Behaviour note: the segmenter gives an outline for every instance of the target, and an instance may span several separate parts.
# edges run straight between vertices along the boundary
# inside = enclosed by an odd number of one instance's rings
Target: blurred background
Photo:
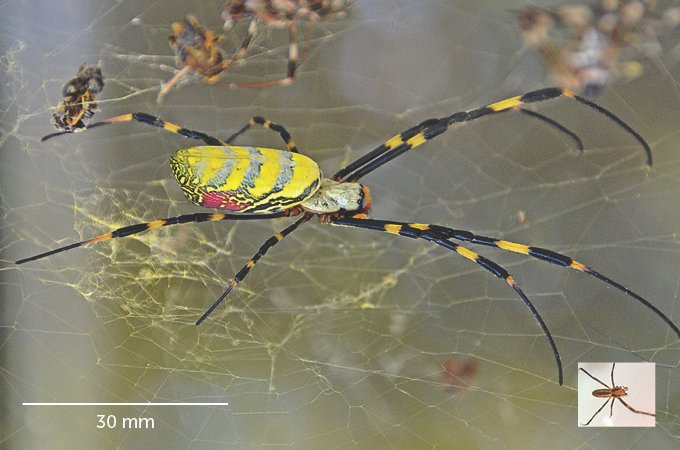
[[[0,15],[2,84],[0,127],[1,294],[0,335],[0,442],[8,448],[282,448],[619,448],[623,447],[676,448],[680,439],[680,349],[677,336],[658,317],[626,295],[589,276],[518,255],[485,248],[476,250],[507,268],[541,312],[557,343],[564,366],[564,386],[559,386],[551,349],[532,315],[510,287],[469,261],[428,243],[362,230],[335,228],[311,221],[270,251],[225,303],[199,328],[193,324],[267,238],[290,223],[290,219],[181,225],[92,245],[17,267],[14,261],[137,222],[196,212],[200,209],[185,200],[167,165],[173,151],[195,144],[179,136],[139,124],[120,124],[40,142],[40,137],[54,131],[50,123],[66,83],[83,63],[100,66],[105,80],[94,121],[139,110],[225,139],[255,114],[286,125],[300,149],[330,174],[390,137],[430,117],[442,117],[553,84],[565,69],[578,88],[625,120],[651,144],[655,163],[649,168],[640,145],[607,118],[567,98],[533,106],[578,133],[586,148],[581,154],[567,135],[515,111],[459,126],[364,178],[373,191],[374,218],[435,223],[561,251],[636,291],[679,324],[680,222],[679,73],[680,39],[672,21],[661,16],[674,2],[659,2],[643,26],[659,33],[630,32],[604,60],[596,60],[598,89],[586,89],[579,67],[562,65],[588,53],[590,40],[572,36],[563,2],[354,0],[345,17],[314,23],[309,54],[299,67],[293,86],[250,89],[209,86],[191,72],[157,104],[160,87],[180,70],[168,42],[172,23],[191,13],[208,29],[226,36],[218,45],[229,58],[247,35],[247,19],[224,33],[221,1],[3,2]],[[578,362],[655,362],[657,427],[635,429],[577,428]],[[221,75],[224,82],[259,82],[284,77],[288,58],[288,30],[260,25],[247,56]],[[25,407],[21,402],[229,402],[226,407]],[[280,138],[267,130],[255,130],[236,142],[281,149]],[[122,429],[123,417],[154,417],[155,429]],[[97,414],[116,415],[116,429],[97,429]],[[520,16],[527,6],[551,8],[552,14]],[[537,48],[528,28],[550,45]],[[302,46],[307,25],[302,21],[299,41]]]

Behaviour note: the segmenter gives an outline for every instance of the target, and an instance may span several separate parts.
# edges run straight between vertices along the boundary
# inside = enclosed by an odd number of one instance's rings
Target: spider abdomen
[[[269,213],[283,211],[299,204],[311,197],[319,188],[322,174],[318,166],[314,161],[302,154],[279,150],[256,147],[224,146],[200,146],[179,150],[172,155],[170,163],[174,176],[188,200],[197,205],[209,208],[218,208],[240,213]]]
[[[621,386],[616,386],[611,389],[597,389],[591,392],[594,397],[602,398],[617,397],[628,396],[627,392],[628,388]]]

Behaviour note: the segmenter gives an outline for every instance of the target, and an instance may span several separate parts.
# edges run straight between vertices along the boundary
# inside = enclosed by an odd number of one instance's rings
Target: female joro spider
[[[372,203],[368,187],[356,181],[402,154],[421,145],[446,131],[456,124],[511,110],[525,112],[570,135],[581,146],[577,136],[553,120],[535,112],[524,110],[522,106],[563,96],[573,99],[607,116],[638,141],[643,147],[651,165],[651,148],[640,135],[610,111],[565,89],[547,88],[496,102],[480,108],[456,113],[446,117],[429,119],[390,138],[370,152],[339,170],[331,178],[324,178],[316,162],[299,152],[288,131],[282,126],[260,117],[255,117],[225,141],[160,119],[144,113],[131,113],[88,125],[88,129],[115,123],[136,121],[205,142],[206,146],[191,147],[176,151],[171,157],[170,164],[175,177],[188,200],[199,206],[227,210],[227,213],[195,213],[130,225],[105,234],[17,261],[21,264],[85,245],[114,238],[119,238],[170,225],[192,222],[231,220],[253,220],[300,216],[296,221],[268,239],[232,280],[223,293],[196,321],[196,326],[204,321],[243,279],[268,250],[300,226],[315,216],[324,224],[369,229],[432,242],[476,263],[511,286],[534,315],[550,345],[557,365],[559,385],[563,382],[562,364],[556,345],[549,330],[537,310],[509,273],[501,266],[453,241],[492,247],[521,254],[586,273],[625,293],[659,316],[680,338],[680,329],[662,312],[642,297],[615,281],[565,255],[549,250],[437,225],[379,220],[367,217]],[[256,124],[277,132],[287,146],[287,150],[229,145],[234,139]],[[70,132],[63,131],[45,136],[42,140]]]

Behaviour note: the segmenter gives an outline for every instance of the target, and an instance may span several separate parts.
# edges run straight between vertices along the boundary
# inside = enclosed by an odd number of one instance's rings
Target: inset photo
[[[608,362],[606,363],[579,363],[578,384],[578,427],[655,427],[656,422],[655,413],[655,363],[618,363]]]

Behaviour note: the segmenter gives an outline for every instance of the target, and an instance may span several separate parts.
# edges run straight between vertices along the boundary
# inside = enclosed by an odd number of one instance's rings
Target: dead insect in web
[[[611,386],[609,386],[605,383],[591,374],[582,367],[578,369],[595,381],[604,386],[604,389],[594,389],[591,394],[593,397],[607,399],[600,408],[595,411],[595,412],[585,424],[581,424],[581,426],[589,426],[595,417],[610,403],[610,413],[609,417],[612,418],[613,414],[613,409],[615,401],[617,400],[627,408],[627,409],[636,414],[655,417],[655,413],[640,411],[632,407],[621,398],[629,395],[628,392],[629,388],[625,386],[620,386],[615,383],[614,378],[615,363],[612,363],[611,372]]]
[[[205,83],[214,84],[218,80],[221,73],[231,64],[217,45],[224,39],[222,35],[217,35],[213,32],[205,29],[195,17],[188,15],[180,22],[173,22],[172,27],[172,34],[168,37],[169,43],[175,54],[177,66],[183,67],[173,78],[163,85],[158,97],[159,102],[176,83],[190,71],[193,70],[202,76]]]
[[[527,225],[529,222],[527,218],[527,214],[525,210],[520,209],[517,213],[517,218],[518,222],[522,224]]]
[[[659,56],[662,47],[657,37],[680,25],[680,7],[671,7],[662,12],[656,11],[656,3],[637,0],[623,2],[603,2],[599,6],[580,4],[563,5],[554,9],[546,9],[534,6],[528,6],[516,12],[517,21],[522,31],[523,40],[527,46],[537,49],[547,67],[555,83],[588,96],[595,96],[608,84],[620,78],[632,79],[641,75],[644,69],[640,60],[649,60]]]
[[[66,82],[62,88],[62,94],[63,98],[52,117],[52,122],[56,129],[67,131],[76,131],[87,127],[83,119],[90,119],[99,109],[96,101],[96,96],[103,90],[104,84],[104,78],[100,69],[98,66],[90,66],[83,64],[79,69],[75,77]]]
[[[471,360],[463,360],[452,355],[440,365],[440,379],[445,388],[448,392],[453,393],[464,390],[470,387],[474,378],[476,377],[478,370],[478,365],[477,361]]]
[[[258,261],[273,247],[303,224],[315,217],[323,224],[371,230],[430,242],[475,264],[506,283],[530,310],[550,345],[557,366],[559,384],[563,383],[563,369],[556,344],[546,324],[533,304],[508,271],[497,263],[467,248],[465,244],[482,246],[523,255],[583,273],[595,278],[630,297],[658,316],[680,337],[680,330],[662,311],[630,289],[566,255],[550,250],[433,224],[399,222],[368,218],[371,202],[369,187],[357,181],[410,149],[417,148],[459,124],[508,111],[523,112],[568,135],[581,147],[581,141],[572,131],[545,115],[524,108],[528,105],[562,97],[575,101],[605,116],[636,140],[644,149],[649,165],[653,161],[649,144],[633,129],[610,111],[566,89],[547,88],[498,101],[476,109],[456,112],[448,116],[428,119],[388,139],[371,151],[340,169],[331,177],[324,177],[317,163],[300,152],[285,127],[258,116],[252,117],[240,130],[224,141],[197,130],[192,130],[145,113],[129,113],[89,125],[87,129],[134,121],[203,142],[207,145],[178,150],[171,156],[171,168],[178,183],[188,200],[197,206],[221,209],[224,213],[195,213],[131,225],[88,239],[17,261],[21,264],[82,246],[110,239],[124,237],[171,225],[195,222],[237,220],[258,220],[300,216],[297,220],[269,238],[229,283],[222,294],[197,320],[197,325],[206,319],[245,278]],[[231,145],[231,141],[254,126],[261,126],[279,134],[286,146],[286,150]],[[42,137],[42,141],[67,132],[61,132]]]
[[[232,30],[236,22],[242,19],[249,18],[250,20],[246,36],[231,62],[241,59],[246,55],[259,23],[278,28],[288,28],[289,36],[288,66],[286,76],[280,79],[260,82],[244,83],[228,83],[229,87],[255,88],[273,86],[287,86],[292,84],[298,64],[305,59],[310,47],[312,26],[314,22],[346,17],[348,5],[348,0],[287,0],[283,1],[271,0],[260,1],[238,0],[229,0],[225,3],[222,15],[225,21],[224,29],[228,31]],[[307,21],[307,30],[302,58],[299,57],[297,38],[299,21]]]

